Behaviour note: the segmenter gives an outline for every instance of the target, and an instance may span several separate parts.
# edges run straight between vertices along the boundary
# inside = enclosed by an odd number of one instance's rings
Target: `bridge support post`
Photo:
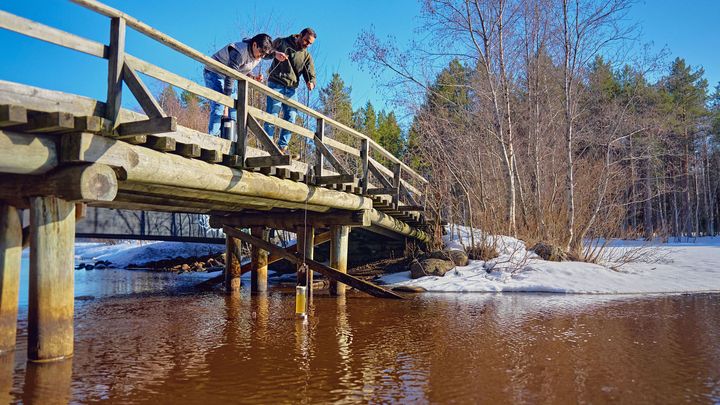
[[[30,202],[30,256],[28,322],[28,359],[32,361],[53,361],[70,357],[73,353],[74,268],[75,204],[56,197],[31,197]]]
[[[16,338],[18,304],[19,284],[19,278],[21,265],[22,243],[22,227],[18,208],[0,202],[0,332],[0,353],[14,349]]]
[[[314,236],[315,228],[312,226],[307,226],[303,227],[297,227],[296,231],[297,239],[297,251],[301,259],[304,258],[312,260],[314,257]],[[308,273],[302,270],[299,262],[298,266],[297,279],[297,284],[307,286],[308,297],[312,297],[313,271],[308,269]]]
[[[330,258],[330,267],[331,267],[343,273],[347,273],[348,244],[350,228],[349,226],[336,225],[331,227],[332,237],[331,235]],[[345,285],[337,282],[336,280],[331,280],[329,286],[330,294],[334,296],[345,296]]]
[[[251,248],[251,291],[256,292],[267,292],[268,252],[254,245]],[[252,227],[252,235],[263,240],[268,241],[269,239],[269,230],[265,227]]]
[[[225,278],[225,285],[226,291],[230,293],[240,290],[241,284],[240,275],[241,277],[241,269],[239,251],[240,253],[240,242],[232,236],[226,235]]]

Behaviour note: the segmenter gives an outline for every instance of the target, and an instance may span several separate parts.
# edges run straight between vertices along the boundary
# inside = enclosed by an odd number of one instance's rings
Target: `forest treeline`
[[[586,257],[585,242],[593,238],[715,235],[717,231],[720,158],[720,84],[711,89],[701,67],[691,66],[681,58],[658,64],[659,58],[631,58],[638,51],[620,52],[633,44],[634,28],[627,17],[632,3],[625,0],[428,0],[423,2],[424,42],[414,42],[409,50],[403,50],[391,41],[382,41],[370,30],[358,37],[356,60],[387,80],[389,92],[414,115],[407,139],[405,159],[432,180],[431,208],[450,221],[474,226],[489,232],[517,236],[525,240],[551,242],[580,258]],[[444,68],[435,76],[422,75],[428,66],[444,62]]]
[[[377,111],[369,101],[354,107],[350,88],[337,72],[320,90],[317,110],[369,136],[429,179],[428,214],[489,232],[516,236],[529,242],[542,241],[552,243],[582,259],[586,240],[597,238],[624,237],[693,237],[717,234],[720,157],[720,84],[710,87],[701,67],[688,64],[684,59],[632,58],[633,52],[619,52],[633,40],[633,27],[627,18],[632,2],[623,0],[423,0],[423,41],[412,42],[411,49],[402,49],[391,39],[382,41],[372,30],[361,33],[351,57],[371,72],[404,117],[410,117],[402,130],[394,111]],[[178,96],[166,87],[160,98],[164,108],[184,124],[202,130],[207,122],[206,108],[201,100],[185,92]]]

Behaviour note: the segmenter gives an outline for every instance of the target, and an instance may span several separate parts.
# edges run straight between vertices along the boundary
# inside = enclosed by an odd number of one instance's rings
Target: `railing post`
[[[107,91],[106,110],[105,117],[109,120],[113,122],[113,129],[119,125],[118,118],[121,106],[122,92],[122,73],[125,55],[125,42],[126,22],[124,18],[115,17],[111,19],[108,66],[108,82]]]
[[[393,193],[392,197],[393,199],[393,204],[396,208],[400,203],[400,192],[401,176],[401,172],[402,172],[400,163],[395,163],[393,166],[393,177],[392,181]]]
[[[247,128],[248,84],[246,80],[238,80],[238,84],[236,106],[237,117],[236,126],[237,141],[235,146],[236,148],[235,154],[239,156],[243,169],[245,165],[247,142]]]
[[[325,157],[321,152],[319,148],[316,148],[316,154],[315,177],[322,177],[324,174],[324,169]],[[325,120],[322,118],[317,118],[316,125],[316,129],[315,136],[318,140],[322,142],[324,141],[325,127]]]
[[[369,143],[368,139],[362,139],[361,142],[360,154],[361,164],[361,181],[362,193],[363,195],[367,194],[368,185],[369,169]]]

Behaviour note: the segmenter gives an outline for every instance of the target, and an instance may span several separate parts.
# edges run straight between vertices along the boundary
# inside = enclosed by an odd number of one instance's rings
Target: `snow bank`
[[[487,235],[475,230],[476,242],[483,239],[496,245],[500,254],[498,258],[488,261],[471,261],[469,265],[451,270],[443,277],[428,276],[414,280],[410,279],[410,271],[382,276],[381,282],[394,285],[419,286],[434,292],[541,292],[598,294],[669,293],[696,292],[720,292],[720,238],[699,238],[695,240],[667,243],[653,242],[652,246],[640,241],[611,241],[608,260],[618,260],[624,255],[637,254],[639,249],[644,249],[644,256],[638,261],[625,264],[610,262],[601,265],[578,262],[551,262],[543,260],[533,253],[527,251],[523,242],[511,237]],[[445,244],[452,249],[461,249],[462,245],[457,235],[446,237]],[[461,228],[460,233],[466,245],[470,245],[468,228]]]
[[[101,260],[111,261],[113,268],[123,268],[132,263],[138,264],[167,259],[173,259],[177,257],[187,257],[213,255],[224,252],[225,245],[176,242],[148,242],[127,241],[116,244],[92,243],[75,243],[75,261],[80,262],[95,262]]]

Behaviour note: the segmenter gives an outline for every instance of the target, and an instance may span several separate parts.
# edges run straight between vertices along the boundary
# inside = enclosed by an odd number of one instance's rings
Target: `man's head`
[[[297,44],[300,49],[305,49],[309,47],[313,43],[317,37],[316,31],[309,27],[302,30],[297,38]]]
[[[267,34],[261,33],[251,38],[250,43],[251,41],[252,57],[257,60],[264,57],[269,54],[272,50],[272,38]]]

